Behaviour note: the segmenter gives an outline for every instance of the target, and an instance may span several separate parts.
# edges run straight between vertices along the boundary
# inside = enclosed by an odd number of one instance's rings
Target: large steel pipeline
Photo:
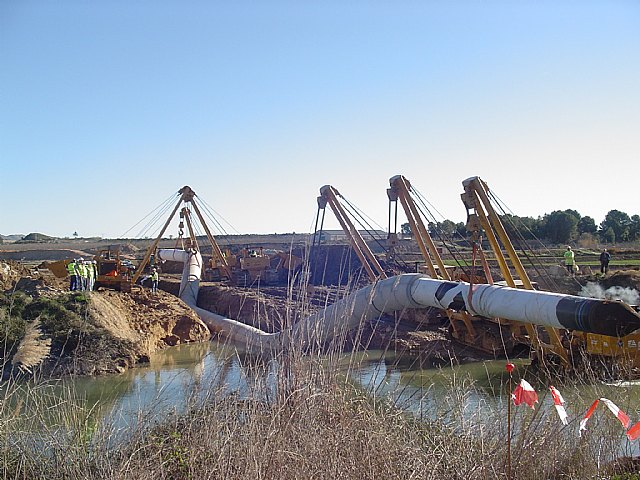
[[[176,249],[158,249],[157,256],[160,261],[170,260],[184,263],[179,293],[179,297],[200,317],[210,330],[233,342],[238,349],[244,351],[268,353],[280,349],[280,335],[268,333],[254,327],[201,308],[197,306],[197,300],[203,262],[200,253],[196,251],[187,251]]]
[[[404,274],[382,280],[358,290],[335,303],[296,323],[289,331],[270,334],[232,319],[227,318],[197,307],[197,295],[202,264],[200,253],[165,249],[158,252],[158,257],[163,260],[168,259],[185,262],[180,290],[180,296],[203,320],[214,331],[230,339],[239,348],[253,352],[277,351],[290,341],[297,345],[321,345],[334,338],[341,338],[348,331],[383,314],[405,309],[431,307],[463,311],[489,318],[500,318],[543,326],[614,336],[624,336],[640,328],[640,315],[629,306],[619,301],[610,301],[539,291],[525,290],[485,284],[471,285],[467,283],[437,280],[420,274]]]

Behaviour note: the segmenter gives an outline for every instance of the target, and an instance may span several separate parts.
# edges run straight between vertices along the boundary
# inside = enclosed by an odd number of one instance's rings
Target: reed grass
[[[229,394],[219,377],[188,392],[188,408],[167,414],[161,422],[142,410],[133,428],[124,435],[91,407],[78,400],[70,386],[55,394],[50,383],[6,383],[0,409],[0,471],[4,479],[184,479],[188,478],[287,479],[387,479],[506,479],[506,410],[504,402],[470,402],[479,387],[471,380],[450,375],[449,393],[424,405],[428,411],[408,413],[388,395],[353,381],[336,363],[340,355],[306,356],[294,354],[266,362],[258,359],[241,358],[251,388],[244,394]],[[585,436],[577,437],[577,418],[567,428],[540,406],[535,411],[523,406],[513,410],[512,477],[524,480],[544,479],[625,478],[634,471],[628,465],[616,474],[612,461],[621,455],[622,430],[616,420],[603,414],[592,420]],[[585,398],[582,405],[571,405],[574,412],[584,411],[592,399]]]

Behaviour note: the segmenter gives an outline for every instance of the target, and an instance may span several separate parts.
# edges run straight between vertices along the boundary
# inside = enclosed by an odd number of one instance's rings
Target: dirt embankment
[[[135,291],[130,294],[114,291],[102,290],[87,295],[87,319],[100,330],[109,334],[88,337],[84,343],[79,345],[73,356],[54,361],[48,360],[45,364],[54,368],[44,368],[55,376],[70,374],[85,375],[95,375],[120,373],[137,365],[147,363],[153,352],[172,346],[188,343],[206,341],[211,337],[208,329],[195,313],[179,299],[168,293],[160,291],[155,295],[146,290]]]
[[[82,294],[78,292],[70,300],[67,279],[57,279],[53,275],[28,269],[18,262],[0,262],[0,290],[9,296],[19,291],[28,296],[33,304],[39,297],[59,301],[57,311],[68,311],[59,305],[74,305],[77,312],[70,311],[66,314],[69,319],[58,317],[56,326],[69,324],[68,341],[58,342],[55,337],[60,335],[59,328],[53,333],[42,327],[39,337],[46,339],[50,334],[53,339],[50,350],[45,354],[39,367],[42,374],[58,376],[67,374],[94,375],[121,372],[138,364],[146,362],[153,352],[170,346],[210,340],[210,332],[204,323],[182,300],[164,291],[153,294],[148,289],[136,288],[130,293],[103,290]],[[35,319],[25,318],[27,328],[32,330]],[[74,315],[79,315],[81,321],[74,323]],[[21,351],[19,345],[16,350]]]
[[[127,293],[105,290],[91,294],[90,314],[98,325],[112,332],[114,336],[134,342],[140,346],[140,352],[144,355],[148,355],[160,349],[185,343],[208,340],[210,335],[207,327],[192,310],[181,300],[166,292],[160,291],[156,294],[152,294],[149,290],[143,289]]]

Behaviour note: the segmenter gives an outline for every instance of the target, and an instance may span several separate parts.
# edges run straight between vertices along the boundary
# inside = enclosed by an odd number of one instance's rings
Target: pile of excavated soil
[[[209,330],[194,312],[179,299],[165,292],[153,294],[146,290],[128,293],[105,290],[97,292],[86,293],[88,321],[102,333],[86,335],[71,355],[64,355],[60,358],[50,358],[45,361],[42,371],[44,375],[54,376],[75,375],[99,375],[121,373],[128,369],[148,362],[151,354],[158,350],[179,344],[206,341],[210,338]],[[54,357],[56,352],[52,351]]]
[[[5,261],[0,261],[0,290],[5,291],[13,289],[16,283],[23,277],[30,274],[30,270],[18,262],[10,260]]]
[[[91,303],[90,312],[96,324],[111,331],[116,337],[134,342],[140,345],[142,353],[148,355],[160,349],[181,344],[208,340],[210,336],[209,330],[193,310],[178,298],[166,292],[160,290],[154,295],[148,289],[135,290],[129,293],[105,290],[91,294]]]
[[[301,314],[300,305],[284,296],[270,295],[248,288],[237,288],[219,285],[201,286],[198,298],[198,306],[232,319],[238,320],[267,332],[276,332],[282,330],[285,326],[295,323]]]

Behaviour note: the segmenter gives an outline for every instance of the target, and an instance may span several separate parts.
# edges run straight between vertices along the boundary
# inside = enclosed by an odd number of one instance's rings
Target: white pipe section
[[[640,327],[640,315],[621,302],[612,302],[547,292],[517,289],[485,284],[472,285],[462,282],[443,281],[417,274],[404,274],[382,280],[361,289],[297,323],[289,332],[267,333],[238,321],[227,318],[197,307],[197,298],[202,262],[200,253],[164,249],[158,251],[158,258],[185,262],[179,296],[200,316],[210,329],[230,339],[240,348],[256,353],[274,352],[285,346],[289,334],[294,345],[321,345],[333,338],[342,338],[344,334],[365,322],[384,314],[405,309],[431,307],[443,309],[461,310],[488,318],[500,318],[562,329],[573,329],[614,336],[630,333]]]
[[[488,318],[499,318],[561,329],[577,330],[586,332],[611,336],[624,336],[640,328],[640,315],[629,306],[619,301],[609,301],[542,291],[520,289],[484,284],[472,285],[462,282],[441,281],[428,278],[419,278],[413,286],[412,297],[421,304],[445,309],[462,310]]]
[[[384,313],[388,313],[408,308],[418,308],[422,306],[414,301],[411,295],[411,285],[418,276],[410,275],[397,276],[382,280],[358,290],[324,309],[298,322],[293,328],[292,339],[301,341],[308,345],[313,344],[320,345],[333,338],[341,338],[347,332],[370,320],[378,317]]]
[[[423,277],[413,288],[412,296],[431,306],[444,309],[451,308],[458,310],[463,309],[471,313],[489,318],[500,318],[558,328],[565,328],[559,321],[556,314],[556,307],[559,301],[569,296],[547,292],[517,289],[485,284],[474,284],[471,290],[472,295],[470,304],[468,297],[471,285],[463,282],[444,282]]]
[[[233,341],[240,348],[251,351],[262,352],[272,351],[278,346],[279,335],[266,333],[254,327],[243,323],[217,314],[201,308],[196,305],[203,262],[200,253],[196,251],[187,251],[175,249],[160,249],[157,253],[158,258],[162,261],[170,260],[184,263],[179,296],[185,303],[195,311],[212,332],[215,332]]]

